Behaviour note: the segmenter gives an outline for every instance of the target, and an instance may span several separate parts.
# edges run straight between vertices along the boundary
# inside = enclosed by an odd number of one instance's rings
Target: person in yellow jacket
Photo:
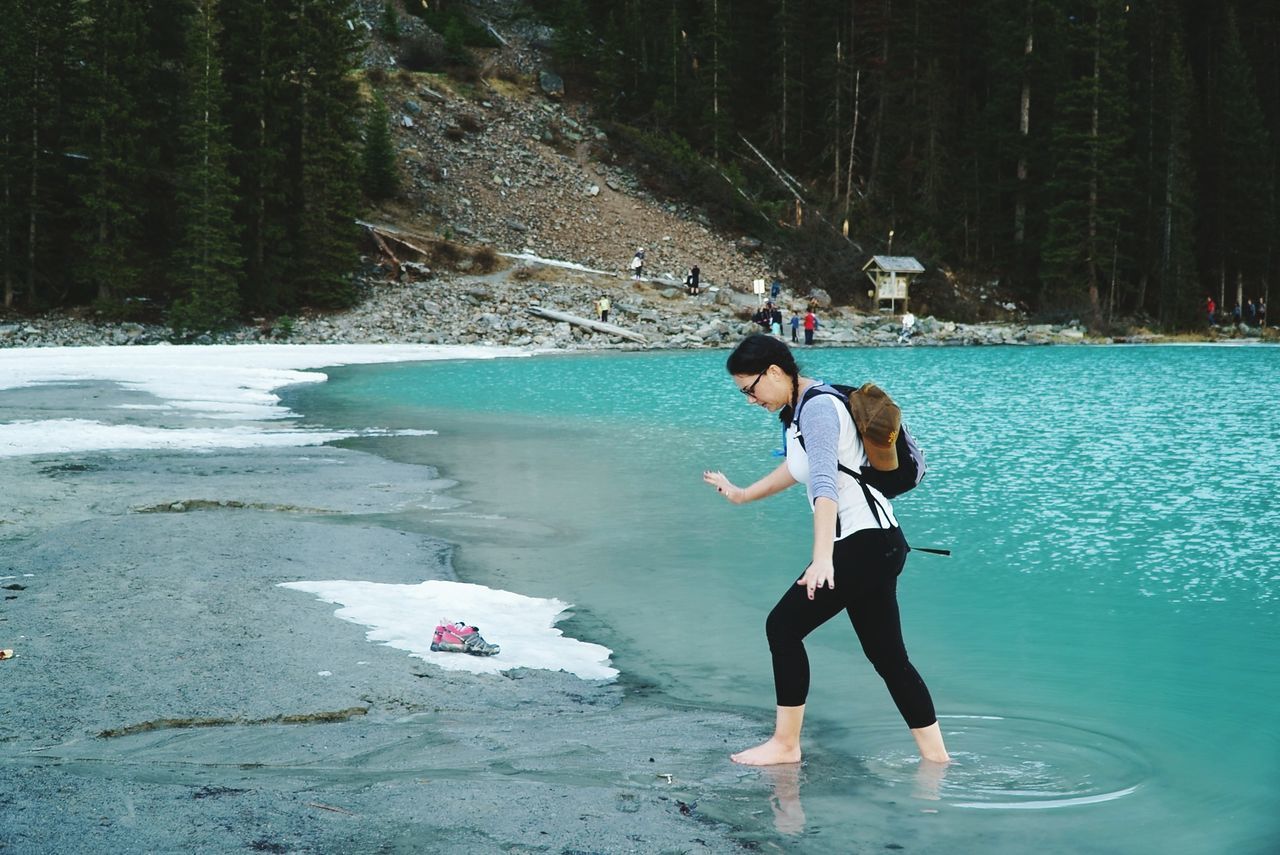
[[[611,306],[611,301],[608,296],[602,295],[596,303],[596,307],[599,315],[599,320],[603,323],[607,323],[609,313]]]

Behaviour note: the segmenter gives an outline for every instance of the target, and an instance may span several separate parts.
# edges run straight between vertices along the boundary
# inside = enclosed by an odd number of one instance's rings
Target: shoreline
[[[563,672],[522,669],[487,675],[441,669],[368,637],[368,627],[341,621],[331,604],[278,586],[300,580],[357,578],[387,585],[453,577],[448,543],[358,520],[389,505],[364,483],[410,477],[418,467],[384,463],[359,452],[325,448],[298,452],[256,449],[210,455],[166,451],[127,455],[89,454],[0,461],[21,507],[35,479],[40,501],[64,505],[47,524],[29,518],[25,534],[6,540],[11,592],[0,626],[19,656],[3,664],[11,696],[0,732],[0,773],[7,793],[5,845],[31,852],[237,851],[250,843],[265,851],[376,851],[389,840],[409,841],[416,852],[465,843],[474,852],[535,851],[537,843],[610,851],[655,851],[673,845],[715,852],[733,852],[743,831],[681,806],[767,799],[762,782],[728,763],[721,740],[745,741],[761,725],[727,711],[680,709],[634,696],[620,683],[584,681]],[[253,486],[286,468],[288,485]],[[304,495],[328,496],[323,508],[304,509]]]
[[[756,296],[726,287],[690,298],[674,283],[659,279],[635,281],[523,261],[518,266],[482,276],[442,274],[419,280],[365,282],[363,299],[350,310],[329,313],[305,312],[296,318],[258,318],[227,331],[197,336],[190,344],[425,345],[507,347],[528,351],[699,349],[728,347],[760,328],[749,319],[758,306]],[[815,347],[904,347],[1089,345],[1168,343],[1280,343],[1280,328],[1254,329],[1219,328],[1194,334],[1161,334],[1133,327],[1124,335],[1099,336],[1075,320],[1062,324],[1035,323],[1020,317],[976,323],[962,323],[926,316],[918,317],[910,341],[900,341],[901,316],[864,314],[852,308],[827,306],[817,309],[820,324]],[[101,322],[85,309],[28,316],[0,313],[0,351],[11,348],[157,345],[172,343],[173,331],[158,323]],[[641,343],[569,323],[535,316],[530,308],[550,309],[590,320],[595,319],[595,300],[603,293],[613,298],[612,322],[645,340]],[[785,291],[778,301],[784,313],[784,340],[788,339],[787,317],[804,313],[807,299]]]
[[[21,851],[64,853],[170,851],[375,851],[392,840],[414,852],[461,845],[478,852],[558,850],[731,852],[782,838],[765,822],[755,822],[741,804],[766,805],[772,786],[766,776],[732,766],[725,747],[754,739],[763,723],[732,711],[693,707],[627,688],[627,681],[582,680],[565,672],[516,668],[495,675],[446,670],[371,637],[370,627],[340,619],[334,605],[281,584],[346,578],[393,586],[455,581],[452,543],[387,526],[379,517],[449,490],[429,466],[398,463],[329,444],[302,447],[82,449],[0,455],[12,505],[0,521],[7,559],[0,636],[18,657],[3,663],[10,699],[0,723],[0,778],[8,795],[2,843]],[[7,413],[54,419],[86,409],[131,420],[139,391],[117,381],[74,382],[65,370],[50,380],[0,389]],[[164,410],[170,432],[211,420],[207,411]]]

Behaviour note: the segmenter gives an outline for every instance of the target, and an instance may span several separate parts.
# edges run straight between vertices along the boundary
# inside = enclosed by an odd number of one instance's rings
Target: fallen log
[[[564,322],[609,335],[623,338],[643,344],[648,344],[647,340],[643,335],[612,324],[601,322],[538,306],[529,306],[526,311],[536,316],[555,321]]]
[[[401,265],[399,260],[375,228],[369,228],[368,230],[379,248],[391,261],[393,278],[399,278],[401,271]]]
[[[489,34],[492,36],[505,47],[510,47],[509,42],[504,37],[499,34],[490,22],[486,20],[484,24]]]
[[[399,230],[389,227],[379,226],[363,221],[357,220],[358,224],[365,228],[381,246],[386,242],[391,243],[416,254],[423,259],[430,255],[426,250],[415,245],[404,238]]]

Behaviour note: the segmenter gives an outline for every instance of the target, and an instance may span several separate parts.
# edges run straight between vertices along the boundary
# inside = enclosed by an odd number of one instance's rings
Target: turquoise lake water
[[[1280,700],[1280,478],[1280,349],[1264,347],[1141,347],[825,349],[799,353],[805,374],[836,382],[878,381],[897,398],[931,465],[923,485],[894,504],[910,543],[954,549],[951,559],[913,553],[898,586],[908,650],[932,691],[955,762],[940,781],[921,781],[909,735],[842,616],[808,640],[813,669],[803,771],[779,790],[799,788],[790,821],[796,851],[843,852],[871,828],[891,830],[911,851],[1275,853],[1280,849],[1280,739],[1273,717]],[[458,483],[438,500],[388,523],[419,526],[459,543],[457,567],[461,579],[576,604],[565,631],[610,647],[625,682],[688,704],[751,710],[770,723],[774,702],[763,618],[809,559],[810,516],[800,488],[752,505],[732,507],[701,482],[702,469],[720,469],[743,486],[774,467],[781,434],[776,418],[743,402],[722,368],[726,352],[584,355],[334,368],[327,383],[288,391],[285,402],[311,425],[431,429],[438,435],[354,441],[353,447],[432,466]],[[732,819],[771,825],[774,814],[762,804]]]

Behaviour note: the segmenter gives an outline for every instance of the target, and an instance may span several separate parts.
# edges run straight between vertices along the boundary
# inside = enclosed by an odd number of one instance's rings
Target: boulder
[[[562,78],[554,73],[549,71],[544,70],[539,72],[539,83],[542,90],[548,97],[555,98],[561,98],[564,94],[564,82]]]
[[[809,299],[815,301],[818,307],[824,309],[830,308],[832,301],[830,296],[825,290],[818,288],[814,288],[809,293]]]
[[[748,254],[756,252],[762,249],[763,243],[758,239],[744,236],[735,242],[735,247],[741,252]]]
[[[535,27],[530,34],[530,46],[536,50],[545,51],[553,50],[555,45],[556,32],[551,26],[544,26]]]

